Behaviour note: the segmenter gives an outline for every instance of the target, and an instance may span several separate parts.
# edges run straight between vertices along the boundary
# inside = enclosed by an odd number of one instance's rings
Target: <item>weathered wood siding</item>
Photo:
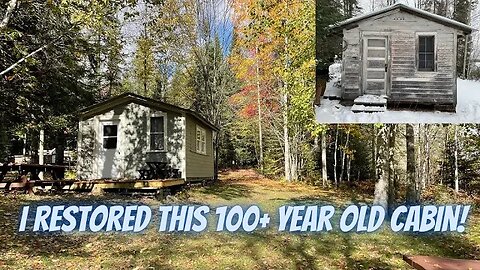
[[[363,72],[361,63],[363,58],[363,49],[362,40],[364,35],[372,35],[387,36],[389,41],[389,57],[388,61],[390,82],[387,88],[387,95],[389,95],[389,102],[398,103],[456,105],[456,71],[455,67],[456,59],[456,41],[458,30],[399,10],[395,10],[358,22],[358,26],[350,29],[344,29],[344,39],[348,45],[343,53],[344,71],[342,80],[343,94],[344,99],[352,99],[361,94]],[[417,71],[418,44],[417,37],[421,33],[435,34],[436,53],[435,64],[436,70],[432,72]]]
[[[212,179],[214,176],[214,165],[213,132],[210,128],[200,122],[193,117],[187,116],[186,119],[186,165],[187,163],[186,174],[187,180]],[[196,126],[198,125],[206,130],[206,154],[197,153],[196,148]]]
[[[345,49],[343,53],[343,62],[342,85],[342,99],[347,100],[353,100],[357,97],[361,95],[361,90],[360,86],[362,81],[361,82],[362,62],[362,57],[361,53],[362,49],[360,36],[360,32],[358,28],[348,30],[344,29],[344,45]]]

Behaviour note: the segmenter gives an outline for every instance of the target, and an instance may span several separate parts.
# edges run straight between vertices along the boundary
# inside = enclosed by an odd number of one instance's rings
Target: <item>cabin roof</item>
[[[134,103],[148,107],[162,110],[171,111],[178,113],[184,113],[193,117],[217,132],[220,129],[211,123],[198,113],[192,110],[187,109],[150,98],[145,97],[132,93],[128,92],[123,94],[119,95],[98,103],[84,108],[79,111],[80,119],[88,119],[92,117],[109,111],[118,106],[126,104]]]
[[[393,10],[398,9],[417,16],[454,28],[461,30],[467,34],[477,30],[467,25],[457,21],[435,14],[419,9],[405,5],[405,4],[398,3],[387,7],[383,9],[357,16],[338,23],[331,27],[335,29],[338,28],[342,28],[360,21],[365,20],[370,18]]]

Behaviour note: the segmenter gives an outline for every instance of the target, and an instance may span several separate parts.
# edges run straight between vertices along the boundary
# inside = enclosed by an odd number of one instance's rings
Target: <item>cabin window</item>
[[[165,150],[165,116],[154,116],[150,118],[150,150],[154,150],[159,151]]]
[[[196,128],[196,152],[202,154],[206,154],[206,131],[205,129],[198,126]]]
[[[112,125],[104,125],[103,128],[103,145],[104,149],[116,149],[117,143],[117,133],[118,125]]]
[[[421,71],[434,71],[435,69],[435,36],[419,36],[419,48],[418,53],[419,51],[418,60],[419,58],[418,65],[418,70]]]

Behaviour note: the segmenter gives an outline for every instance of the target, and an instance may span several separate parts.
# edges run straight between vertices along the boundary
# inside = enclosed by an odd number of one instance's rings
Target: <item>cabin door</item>
[[[364,72],[363,77],[363,95],[387,95],[387,56],[388,54],[387,37],[364,37],[364,47],[363,68]]]
[[[118,138],[119,132],[119,120],[114,120],[112,121],[100,121],[100,147],[98,164],[99,172],[99,176],[102,178],[116,178],[118,173],[116,162],[121,162],[117,156],[118,154],[119,143]]]

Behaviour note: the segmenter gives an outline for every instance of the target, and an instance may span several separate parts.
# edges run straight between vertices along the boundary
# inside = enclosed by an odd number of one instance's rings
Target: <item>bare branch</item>
[[[20,64],[37,53],[41,51],[46,48],[48,44],[46,45],[45,45],[32,52],[26,56],[22,58],[12,65],[6,69],[1,72],[0,71],[0,76],[2,76],[8,72],[13,69]]]

